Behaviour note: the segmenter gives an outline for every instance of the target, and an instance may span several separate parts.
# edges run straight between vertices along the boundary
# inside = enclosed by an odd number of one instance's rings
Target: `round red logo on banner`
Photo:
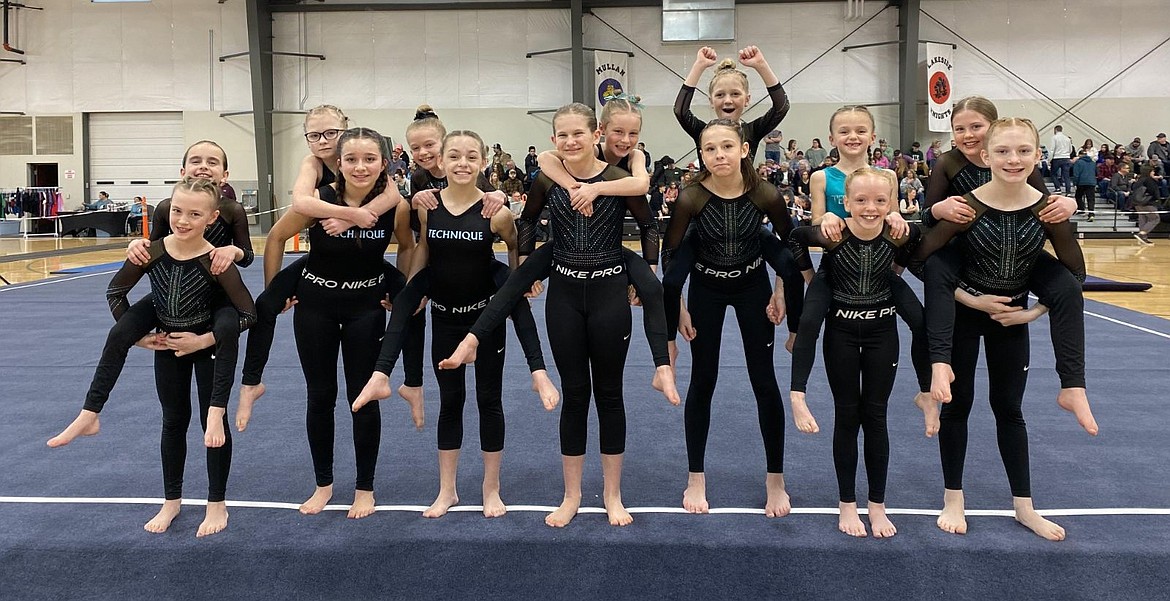
[[[931,76],[929,82],[929,94],[933,102],[937,104],[943,104],[948,100],[951,94],[951,87],[947,73],[939,71]]]

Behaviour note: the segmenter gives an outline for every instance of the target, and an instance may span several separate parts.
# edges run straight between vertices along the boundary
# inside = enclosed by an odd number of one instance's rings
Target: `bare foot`
[[[928,392],[919,392],[914,399],[914,403],[923,411],[925,420],[925,434],[928,438],[937,433],[940,427],[940,411],[938,402],[934,400],[932,393]]]
[[[308,515],[315,515],[320,513],[331,500],[333,489],[332,485],[326,486],[318,486],[312,496],[299,507],[300,514]]]
[[[1034,509],[1031,498],[1014,497],[1013,502],[1015,513],[1015,519],[1021,524],[1030,529],[1036,534],[1050,541],[1063,541],[1066,537],[1066,532],[1062,527],[1040,516]]]
[[[1061,408],[1074,414],[1082,428],[1091,435],[1097,436],[1099,428],[1090,408],[1085,388],[1062,388],[1058,395],[1057,403]]]
[[[688,485],[684,491],[683,502],[683,507],[689,512],[695,514],[704,514],[709,512],[709,505],[705,495],[705,474],[701,472],[692,472],[688,474]]]
[[[367,517],[375,513],[375,501],[373,491],[359,490],[355,490],[354,501],[346,516],[350,519],[359,519]]]
[[[166,532],[174,519],[179,515],[181,506],[181,499],[166,500],[157,514],[143,526],[145,530],[152,533],[161,533]]]
[[[422,516],[429,518],[438,518],[446,515],[450,508],[458,503],[458,496],[454,492],[448,493],[441,491],[430,507],[423,511]],[[486,511],[486,497],[485,499],[485,513]]]
[[[425,413],[423,388],[421,386],[415,387],[403,384],[398,389],[399,395],[406,401],[409,406],[412,420],[417,430],[421,431],[425,424]]]
[[[224,424],[224,417],[226,413],[226,408],[218,407],[212,407],[208,408],[207,427],[204,438],[204,443],[207,448],[218,448],[224,446],[226,439]]]
[[[967,534],[967,523],[965,519],[965,507],[963,491],[946,489],[944,495],[944,507],[936,523],[941,530],[954,534]]]
[[[633,517],[625,508],[621,499],[620,494],[616,495],[608,496],[604,499],[604,503],[608,517],[611,526],[627,526],[633,522]]]
[[[98,434],[100,430],[100,425],[99,414],[95,412],[87,410],[82,410],[76,418],[61,433],[47,441],[48,446],[54,448],[65,446],[79,436],[92,436]]]
[[[789,514],[791,510],[790,498],[786,491],[783,474],[777,474],[769,473],[766,477],[767,500],[765,507],[765,515],[768,517],[783,517]]]
[[[378,400],[390,398],[392,394],[388,375],[379,371],[374,371],[354,402],[351,406],[351,411],[356,412],[369,403]]]
[[[951,399],[951,384],[955,379],[951,366],[946,363],[932,363],[932,375],[931,392],[932,396],[936,402],[948,403]]]
[[[796,340],[797,334],[793,332],[790,332],[786,341],[784,345],[785,349],[791,354],[793,352],[794,346]]]
[[[656,390],[660,391],[672,405],[677,406],[681,404],[681,399],[677,390],[675,382],[674,371],[671,366],[666,365],[657,367],[652,382],[652,387]]]
[[[790,391],[790,403],[792,410],[793,420],[798,430],[803,433],[814,434],[819,432],[819,427],[815,419],[808,408],[805,399],[805,394],[797,391]]]
[[[895,535],[897,532],[896,528],[887,516],[885,503],[880,503],[868,502],[868,515],[873,534],[875,538],[889,538]]]
[[[460,343],[452,354],[447,358],[439,362],[439,369],[454,369],[464,364],[473,363],[476,359],[477,348],[479,343],[478,339],[472,334],[468,334]]]
[[[262,383],[255,385],[241,385],[235,422],[238,431],[243,432],[249,423],[255,402],[265,394],[266,386]]]
[[[546,516],[545,521],[546,525],[559,528],[565,526],[571,522],[579,510],[580,502],[580,498],[572,499],[565,497],[558,509]]]
[[[537,393],[541,400],[545,409],[550,412],[556,407],[560,399],[560,394],[556,387],[551,380],[546,370],[539,370],[531,373],[532,381],[532,390]]]
[[[856,503],[847,503],[841,502],[839,505],[839,530],[844,533],[854,537],[862,538],[868,535],[865,525],[859,516]]]
[[[205,519],[199,526],[196,536],[199,538],[209,536],[221,532],[227,527],[228,519],[228,515],[225,502],[222,501],[218,502],[207,502]]]
[[[506,514],[507,510],[506,506],[503,502],[498,489],[484,490],[483,497],[483,515],[487,518],[491,518],[500,517]]]

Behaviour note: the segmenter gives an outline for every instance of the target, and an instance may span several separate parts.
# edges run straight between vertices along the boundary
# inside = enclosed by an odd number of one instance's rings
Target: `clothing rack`
[[[25,238],[36,236],[59,236],[59,223],[57,217],[64,206],[60,187],[45,187],[30,186],[26,187],[0,189],[0,220],[18,220],[20,224],[20,233]],[[45,219],[53,220],[51,231],[45,232],[37,231],[38,224],[42,224]]]

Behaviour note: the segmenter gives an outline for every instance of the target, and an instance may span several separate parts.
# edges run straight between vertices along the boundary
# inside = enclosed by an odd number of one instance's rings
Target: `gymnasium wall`
[[[548,148],[549,114],[527,115],[526,111],[553,108],[571,99],[569,53],[524,58],[526,53],[569,46],[569,11],[542,10],[442,11],[276,14],[274,22],[275,50],[326,54],[327,61],[274,56],[276,110],[297,111],[325,102],[343,107],[357,124],[375,127],[399,141],[416,105],[424,101],[434,106],[448,125],[479,131],[489,143],[499,142],[519,160],[529,143]],[[159,0],[141,4],[93,4],[79,0],[38,0],[44,11],[16,11],[13,44],[26,50],[27,66],[0,62],[0,110],[40,115],[114,111],[182,110],[189,140],[216,138],[229,150],[233,180],[256,180],[251,115],[220,117],[221,112],[252,110],[247,58],[218,61],[219,56],[248,49],[243,1]],[[1028,0],[923,0],[922,10],[992,57],[984,57],[927,15],[922,16],[921,38],[955,43],[955,95],[979,93],[998,101],[1002,114],[1027,116],[1044,125],[1061,111],[1007,71],[1012,71],[1061,104],[1071,106],[1167,38],[1170,4],[1159,0]],[[812,137],[826,138],[828,115],[842,104],[895,102],[897,98],[897,47],[892,44],[843,52],[831,46],[883,8],[874,0],[862,19],[845,21],[842,3],[746,5],[737,8],[737,42],[713,46],[722,57],[747,44],[759,45],[790,94],[794,106],[781,128],[805,148]],[[632,51],[630,89],[643,97],[646,110],[643,139],[654,156],[686,154],[691,144],[673,119],[670,107],[698,45],[659,43],[660,19],[658,8],[598,9],[584,20],[585,45]],[[1110,138],[1120,142],[1170,129],[1170,79],[1164,74],[1170,50],[1167,43],[1075,109],[1081,121],[1065,116],[1061,121],[1074,140]],[[305,151],[298,115],[274,115],[276,192],[285,198],[296,166]],[[889,7],[844,42],[849,46],[897,39],[897,11]],[[45,157],[0,157],[0,188],[24,184],[26,164]],[[876,107],[879,134],[897,143],[897,106]],[[61,157],[62,169],[81,169],[84,159],[79,142],[72,157]],[[923,109],[917,138],[924,143],[949,135],[928,133]],[[66,191],[77,206],[83,194],[80,177]],[[754,100],[762,98],[763,82],[749,70]],[[711,116],[701,95],[694,106],[699,117]],[[746,117],[758,116],[766,107],[756,107]]]

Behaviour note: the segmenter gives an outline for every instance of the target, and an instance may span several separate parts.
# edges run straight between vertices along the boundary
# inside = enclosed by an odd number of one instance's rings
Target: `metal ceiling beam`
[[[352,2],[339,2],[335,3],[317,2],[302,4],[272,4],[268,7],[271,13],[348,12],[375,11],[463,10],[512,10],[535,9],[571,9],[571,0],[524,0],[502,1],[490,0],[482,2],[471,1],[457,2],[440,2],[390,1]],[[586,11],[595,8],[662,7],[661,0],[582,0],[582,9]],[[842,0],[737,0],[736,4],[838,3]]]
[[[917,114],[921,84],[918,73],[918,62],[920,27],[920,0],[902,0],[899,4],[899,131],[900,137],[897,148],[908,149],[917,136]]]
[[[268,212],[275,208],[275,196],[273,188],[274,161],[272,116],[273,104],[273,46],[272,17],[267,0],[246,0],[249,57],[257,170],[257,208],[260,213],[259,222],[262,231],[267,231],[273,223],[273,214]]]

